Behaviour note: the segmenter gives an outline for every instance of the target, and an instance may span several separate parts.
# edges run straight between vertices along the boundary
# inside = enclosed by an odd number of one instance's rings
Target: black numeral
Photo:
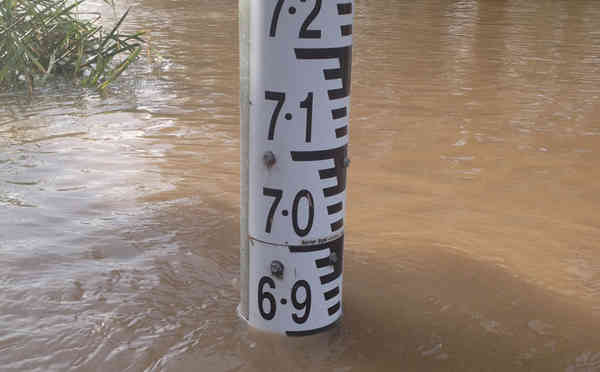
[[[312,23],[319,13],[321,9],[322,5],[322,0],[316,0],[316,4],[312,11],[304,22],[300,30],[299,37],[307,39],[321,39],[321,30],[309,30],[308,28]]]
[[[275,129],[279,115],[283,106],[285,102],[285,97],[286,97],[285,93],[281,92],[265,91],[265,99],[268,100],[276,101],[277,103],[271,118],[268,136],[269,141],[274,139]]]
[[[266,320],[270,320],[274,318],[276,311],[276,301],[274,296],[270,293],[262,291],[266,283],[270,288],[275,289],[275,282],[269,277],[262,277],[259,283],[258,288],[258,303],[259,311],[262,317]],[[263,307],[265,298],[270,304],[269,313],[265,312]]]
[[[277,102],[272,114],[268,134],[268,140],[274,140],[277,123],[286,99],[286,94],[283,92],[265,91],[265,99],[271,101]],[[300,109],[306,109],[306,133],[305,140],[307,143],[312,141],[312,130],[313,112],[314,96],[313,92],[309,92],[305,100],[300,102]],[[290,114],[287,115],[291,118]]]
[[[301,190],[296,196],[293,202],[292,209],[292,223],[294,231],[298,236],[303,237],[309,234],[312,229],[314,221],[314,199],[311,193],[307,190]],[[283,195],[283,190],[264,187],[263,190],[263,195],[266,196],[273,197],[274,199],[268,214],[265,229],[266,233],[271,233],[274,217]],[[305,227],[301,229],[299,221],[299,207],[301,199],[306,199],[308,206],[308,219]],[[287,211],[284,211],[285,215],[287,215]]]
[[[311,290],[309,284],[305,280],[301,280],[296,282],[292,289],[291,298],[293,305],[296,310],[306,310],[302,316],[295,315],[297,314],[292,314],[292,318],[296,323],[300,324],[305,323],[308,319],[310,314],[311,306]],[[305,299],[303,302],[299,302],[297,296],[299,288],[304,288],[305,294]]]
[[[270,29],[270,37],[275,37],[276,35],[277,27],[279,18],[282,8],[284,1],[285,0],[278,0],[274,10],[271,24]]]
[[[293,321],[298,324],[302,324],[306,322],[310,316],[311,306],[311,289],[309,283],[304,280],[299,280],[294,285],[291,292],[291,300],[294,308],[300,311],[304,310],[304,313],[301,315],[293,313],[292,316]],[[267,276],[265,276],[260,279],[258,286],[258,306],[261,316],[266,320],[271,320],[275,317],[277,308],[276,300],[273,294],[265,291],[265,284],[272,289],[276,288],[274,280]],[[298,292],[301,288],[304,290],[305,294],[303,302],[299,300]],[[265,299],[269,304],[269,311],[264,311]]]
[[[267,218],[266,227],[266,233],[271,233],[274,215],[281,200],[282,199],[283,191],[278,189],[274,189],[263,187],[263,195],[273,197],[275,198],[271,207]]]
[[[298,236],[303,237],[309,234],[312,228],[314,220],[314,200],[312,194],[307,190],[301,190],[296,196],[293,203],[292,210],[292,222],[294,230]],[[298,220],[298,212],[300,200],[306,197],[308,204],[308,220],[305,228],[300,228]]]
[[[307,110],[306,121],[306,137],[305,141],[308,142],[306,143],[311,142],[312,134],[312,127],[313,105],[313,92],[310,92],[305,100],[300,103],[300,108],[306,109]]]

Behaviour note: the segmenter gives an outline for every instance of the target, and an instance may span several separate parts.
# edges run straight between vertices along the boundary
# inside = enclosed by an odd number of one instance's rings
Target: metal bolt
[[[338,257],[336,253],[334,252],[332,252],[329,257],[329,261],[331,265],[335,265],[338,261]]]
[[[344,160],[344,167],[348,168],[351,162],[349,158],[346,157]]]
[[[273,167],[274,166],[276,162],[276,158],[274,153],[272,151],[268,151],[264,153],[263,157],[263,161],[266,167],[269,168]]]
[[[278,261],[272,261],[270,267],[272,275],[276,277],[277,278],[281,279],[283,278],[284,270],[284,266],[282,262]]]

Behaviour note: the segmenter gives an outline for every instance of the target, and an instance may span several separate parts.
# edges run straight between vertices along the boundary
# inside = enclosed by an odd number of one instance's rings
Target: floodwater
[[[600,372],[600,2],[592,0],[499,0],[429,1],[357,0],[356,13],[348,204],[344,284],[344,317],[340,326],[327,333],[303,338],[284,338],[252,331],[235,315],[239,297],[239,149],[237,0],[123,0],[119,6],[133,6],[127,28],[149,30],[153,47],[161,54],[152,64],[146,57],[105,96],[65,84],[37,90],[33,96],[0,92],[0,371],[545,371]]]

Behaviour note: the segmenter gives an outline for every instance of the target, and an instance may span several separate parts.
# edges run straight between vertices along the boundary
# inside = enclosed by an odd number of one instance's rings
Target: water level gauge
[[[249,225],[249,323],[257,328],[292,335],[310,334],[325,329],[336,322],[342,314],[342,284],[344,225],[348,155],[352,43],[353,1],[297,0],[265,0],[251,2],[250,42]]]

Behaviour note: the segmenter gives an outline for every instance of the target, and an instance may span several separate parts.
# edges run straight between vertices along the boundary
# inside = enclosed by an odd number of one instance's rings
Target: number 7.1
[[[265,91],[265,99],[268,100],[277,102],[271,117],[268,135],[268,140],[274,140],[276,126],[282,109],[285,103],[286,98],[286,94],[283,92]],[[309,92],[306,99],[300,103],[300,109],[306,109],[306,131],[305,140],[307,143],[312,141],[312,124],[314,95],[313,92]],[[292,118],[291,114],[287,114],[286,117],[289,121]]]
[[[306,137],[305,141],[308,142],[306,143],[311,142],[312,136],[312,127],[313,105],[313,92],[309,92],[307,98],[303,101],[300,104],[300,108],[306,109],[307,110],[306,121]]]

